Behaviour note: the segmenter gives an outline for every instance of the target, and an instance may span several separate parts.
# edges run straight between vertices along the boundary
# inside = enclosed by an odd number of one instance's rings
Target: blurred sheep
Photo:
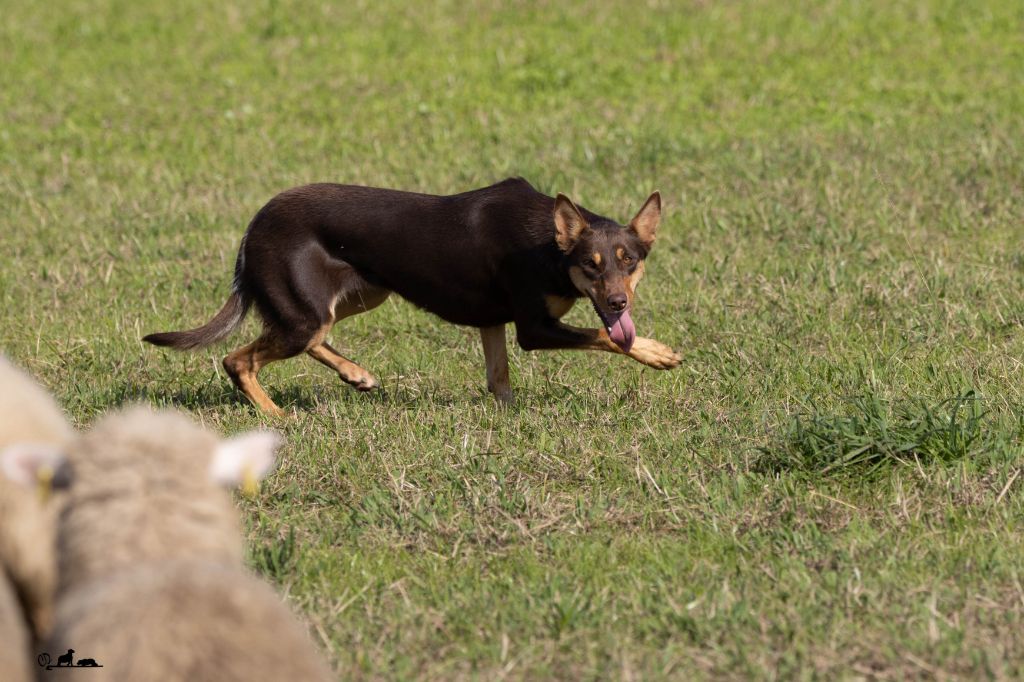
[[[103,419],[71,447],[70,458],[75,470],[75,484],[58,528],[60,579],[56,625],[47,650],[60,652],[73,648],[104,666],[93,673],[104,679],[186,681],[328,680],[332,678],[306,633],[269,585],[245,570],[237,510],[223,486],[251,487],[272,468],[278,437],[266,432],[252,432],[223,441],[179,414],[136,408]]]
[[[61,452],[72,437],[73,431],[53,399],[30,377],[0,356],[0,674],[6,680],[18,681],[31,679],[33,643],[44,637],[51,623],[56,580],[55,537],[56,505],[52,503],[50,492],[69,483],[69,470]]]

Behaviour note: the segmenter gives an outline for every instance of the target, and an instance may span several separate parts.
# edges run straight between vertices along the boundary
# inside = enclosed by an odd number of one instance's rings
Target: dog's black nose
[[[611,309],[616,312],[621,312],[626,308],[628,301],[627,296],[623,293],[619,293],[617,294],[613,294],[608,297],[608,304]]]

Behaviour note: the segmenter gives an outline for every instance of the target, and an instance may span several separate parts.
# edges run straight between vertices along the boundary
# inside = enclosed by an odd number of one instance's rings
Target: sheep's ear
[[[0,473],[6,478],[26,488],[37,487],[42,501],[46,499],[53,488],[67,488],[71,481],[71,470],[62,451],[51,444],[28,442],[21,442],[12,444],[0,450]]]
[[[213,481],[226,487],[242,486],[247,494],[254,494],[257,483],[271,471],[275,462],[275,451],[283,441],[277,433],[269,431],[249,431],[225,440],[217,446],[210,468],[210,476]]]

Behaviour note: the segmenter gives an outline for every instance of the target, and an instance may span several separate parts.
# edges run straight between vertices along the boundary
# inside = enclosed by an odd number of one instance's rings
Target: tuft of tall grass
[[[985,446],[984,422],[987,414],[982,408],[980,400],[972,389],[956,396],[932,405],[922,397],[888,401],[873,393],[861,394],[850,399],[845,414],[823,413],[816,408],[794,415],[775,443],[759,449],[761,453],[757,468],[769,472],[792,471],[839,475],[844,474],[873,475],[895,465],[918,465],[955,462],[975,456]]]

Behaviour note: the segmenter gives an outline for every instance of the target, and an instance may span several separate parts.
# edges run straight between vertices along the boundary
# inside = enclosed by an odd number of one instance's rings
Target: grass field
[[[254,568],[273,580],[312,624],[312,632],[342,679],[583,679],[1013,677],[1024,675],[1024,296],[1024,4],[992,1],[752,2],[426,3],[150,2],[2,0],[0,16],[0,348],[40,377],[82,427],[110,408],[136,401],[183,408],[224,434],[269,422],[287,436],[280,467],[255,501],[242,501]],[[226,299],[237,243],[251,215],[277,191],[324,179],[449,194],[521,174],[545,192],[565,191],[591,209],[626,221],[652,189],[661,189],[667,207],[634,314],[639,334],[669,343],[685,357],[680,369],[662,374],[608,354],[511,352],[517,404],[502,410],[486,395],[478,333],[447,325],[397,299],[335,328],[331,341],[383,379],[384,392],[360,396],[308,357],[275,364],[260,377],[291,418],[267,422],[235,394],[219,365],[227,346],[185,356],[142,345],[142,334],[203,323]],[[569,321],[593,326],[589,307],[581,304]],[[251,321],[231,342],[236,347],[256,334]]]

